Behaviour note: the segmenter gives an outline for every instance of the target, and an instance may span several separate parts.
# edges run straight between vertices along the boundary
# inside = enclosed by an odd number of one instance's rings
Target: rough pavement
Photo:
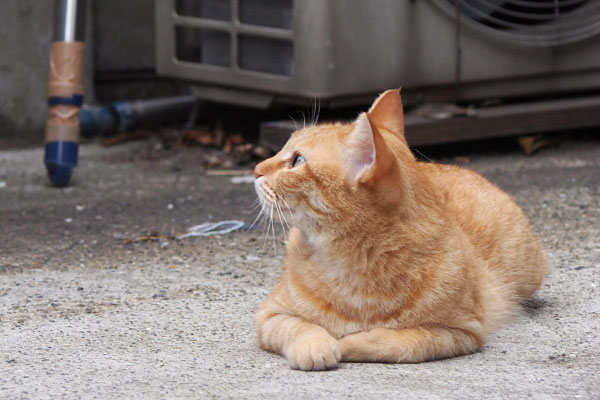
[[[276,252],[271,239],[265,244],[263,231],[240,232],[218,237],[172,240],[168,236],[206,220],[239,219],[252,222],[254,194],[252,184],[231,184],[228,177],[205,176],[201,165],[203,154],[199,149],[164,150],[150,141],[105,149],[93,144],[84,145],[72,188],[50,189],[42,166],[42,149],[0,151],[0,398],[317,398],[539,399],[598,399],[600,392],[600,140],[567,143],[528,157],[516,151],[482,155],[468,154],[440,161],[460,164],[479,171],[513,194],[531,218],[550,255],[554,271],[526,312],[494,336],[478,354],[416,365],[344,364],[335,371],[308,373],[290,370],[285,359],[256,349],[253,318],[256,308],[277,281],[282,255],[281,230],[277,230]],[[151,234],[156,240],[130,241]]]

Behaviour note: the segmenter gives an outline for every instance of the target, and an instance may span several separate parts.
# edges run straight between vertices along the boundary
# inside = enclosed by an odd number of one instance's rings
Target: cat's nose
[[[258,164],[254,169],[254,173],[255,179],[257,179],[264,175],[261,169],[260,168],[260,164]]]

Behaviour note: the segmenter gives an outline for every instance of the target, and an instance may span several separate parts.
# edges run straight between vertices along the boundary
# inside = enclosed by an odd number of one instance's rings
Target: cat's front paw
[[[341,358],[341,354],[337,340],[330,336],[319,335],[306,338],[299,338],[287,348],[286,354],[291,368],[307,371],[314,370],[322,370],[331,369],[336,367]]]
[[[343,361],[352,362],[360,362],[374,360],[373,354],[382,349],[386,349],[391,352],[398,347],[401,347],[401,343],[396,343],[389,340],[389,336],[393,335],[393,331],[383,328],[376,328],[369,331],[365,331],[347,335],[339,339],[339,345],[342,355]],[[394,349],[392,349],[390,343],[394,343]]]

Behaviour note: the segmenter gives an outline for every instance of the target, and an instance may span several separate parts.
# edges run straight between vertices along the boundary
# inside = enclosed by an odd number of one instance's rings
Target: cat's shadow
[[[531,298],[522,302],[521,304],[526,314],[530,316],[535,316],[547,311],[545,310],[549,308],[553,305],[548,301],[543,299],[537,298]]]

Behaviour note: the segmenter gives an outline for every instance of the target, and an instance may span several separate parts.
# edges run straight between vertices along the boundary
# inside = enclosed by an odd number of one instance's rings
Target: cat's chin
[[[313,220],[300,212],[296,213],[298,214],[294,214],[294,227],[300,230],[303,235],[307,240],[313,237],[319,236],[320,234],[317,223]]]
[[[299,223],[303,218],[303,214],[300,210],[292,208],[290,209],[290,213],[295,224],[295,225]]]

